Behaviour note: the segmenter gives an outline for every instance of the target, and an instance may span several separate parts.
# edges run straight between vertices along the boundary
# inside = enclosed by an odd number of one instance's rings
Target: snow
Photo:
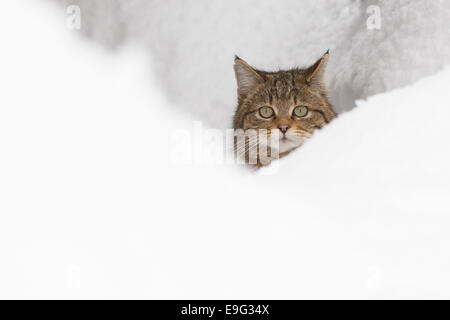
[[[80,4],[84,17],[84,33],[89,37],[112,48],[119,48],[125,43],[134,42],[144,47],[147,54],[153,60],[159,84],[167,96],[181,109],[214,127],[225,128],[229,126],[236,103],[236,88],[232,66],[235,53],[253,66],[265,70],[289,69],[295,66],[305,67],[313,63],[329,49],[330,53],[328,84],[332,104],[339,113],[349,110],[355,105],[355,101],[413,83],[421,78],[435,73],[450,63],[449,29],[450,3],[446,0],[425,1],[421,0],[376,0],[368,2],[360,0],[340,0],[336,1],[320,0],[301,1],[295,0],[252,0],[248,1],[232,0],[188,0],[181,3],[177,0],[113,0],[103,1],[81,0],[58,0],[58,2]],[[380,29],[368,29],[367,25],[373,14],[368,7],[379,7],[380,15]]]
[[[449,97],[450,68],[422,79],[436,71],[446,62],[433,58],[425,72],[414,63],[406,70],[401,66],[394,75],[384,72],[362,75],[361,81],[376,86],[357,93],[356,99],[395,87],[404,87],[356,101],[357,107],[339,117],[296,152],[258,173],[227,165],[174,164],[172,159],[171,135],[182,128],[191,133],[197,115],[181,111],[192,101],[185,95],[186,105],[167,96],[168,87],[161,83],[161,60],[148,60],[148,50],[131,41],[113,51],[76,36],[64,27],[64,13],[57,6],[30,1],[26,4],[11,0],[5,2],[0,19],[5,26],[2,38],[0,120],[0,298],[265,298],[449,298],[449,226],[450,202]],[[233,103],[209,87],[205,105],[216,99]],[[412,63],[431,57],[425,50],[411,55]],[[246,54],[262,65],[266,58],[249,49]],[[224,88],[231,87],[232,75],[227,72]],[[375,79],[385,76],[385,88]],[[354,74],[363,69],[363,65],[355,65]],[[195,68],[186,61],[185,72]],[[209,116],[217,120],[228,113]],[[185,82],[190,75],[186,74],[178,81]],[[401,71],[406,73],[398,79],[394,77]]]

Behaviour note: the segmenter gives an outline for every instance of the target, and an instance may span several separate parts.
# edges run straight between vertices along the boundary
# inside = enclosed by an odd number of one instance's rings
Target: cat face
[[[269,136],[277,134],[278,144],[278,151],[281,156],[300,146],[316,129],[320,129],[333,119],[335,115],[327,98],[327,94],[323,79],[325,69],[328,57],[328,52],[312,66],[306,69],[295,69],[287,71],[271,72],[265,72],[254,69],[242,60],[236,57],[234,66],[238,85],[238,107],[234,119],[234,129],[266,129]]]

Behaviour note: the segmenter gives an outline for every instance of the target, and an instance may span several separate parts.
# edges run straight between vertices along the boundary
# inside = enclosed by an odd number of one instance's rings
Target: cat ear
[[[234,67],[238,88],[238,92],[239,96],[246,95],[250,92],[254,90],[258,85],[264,82],[264,77],[254,69],[250,66],[243,60],[236,56],[234,62]]]
[[[324,77],[326,68],[328,62],[329,54],[328,50],[317,62],[307,69],[306,84],[314,90],[321,92],[326,92],[325,81]]]

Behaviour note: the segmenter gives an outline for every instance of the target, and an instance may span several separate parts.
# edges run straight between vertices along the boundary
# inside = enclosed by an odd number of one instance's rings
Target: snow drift
[[[360,101],[352,112],[344,113],[300,149],[280,162],[275,171],[269,167],[257,174],[231,166],[177,165],[171,162],[170,134],[175,128],[191,130],[194,118],[178,112],[159,90],[160,77],[148,77],[147,52],[127,46],[113,54],[83,41],[77,41],[56,17],[57,9],[30,1],[26,4],[8,1],[0,21],[16,32],[4,34],[1,64],[0,127],[0,296],[4,298],[380,298],[449,298],[450,279],[449,273],[450,172],[448,86],[450,75],[449,68],[410,86]],[[161,62],[156,59],[149,67],[156,75]],[[426,59],[417,52],[417,59]]]
[[[144,47],[155,68],[158,80],[166,95],[181,109],[212,126],[222,128],[231,126],[231,118],[236,105],[236,88],[232,66],[234,55],[238,55],[252,65],[263,70],[289,69],[295,66],[305,67],[316,61],[328,48],[331,53],[328,74],[328,85],[332,104],[339,113],[353,108],[356,100],[404,86],[439,71],[450,62],[450,29],[447,24],[450,17],[450,3],[445,0],[428,1],[424,0],[377,1],[347,0],[332,1],[322,0],[301,1],[295,0],[253,0],[247,1],[231,0],[190,0],[181,2],[177,0],[110,0],[106,1],[78,0],[57,0],[65,4],[74,3],[80,5],[83,17],[82,31],[91,38],[112,48],[118,48],[125,43],[134,42]],[[379,8],[380,29],[370,29],[366,26],[373,14],[372,7]]]

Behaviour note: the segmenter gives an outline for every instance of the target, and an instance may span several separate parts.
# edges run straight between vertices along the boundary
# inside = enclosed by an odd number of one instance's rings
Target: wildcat
[[[258,70],[250,66],[243,60],[236,56],[234,66],[238,89],[238,106],[233,119],[234,131],[247,132],[252,129],[257,130],[265,129],[267,133],[267,140],[263,139],[254,140],[253,144],[249,142],[250,138],[246,135],[244,140],[239,144],[235,142],[235,150],[238,155],[245,158],[245,162],[261,167],[277,157],[282,157],[301,145],[316,129],[320,129],[336,117],[328,98],[324,78],[325,71],[329,55],[328,51],[316,62],[310,67],[303,69],[293,69],[285,71],[269,72]],[[255,162],[250,161],[250,152],[256,155]],[[278,143],[273,144],[271,149],[270,138],[276,139]]]

